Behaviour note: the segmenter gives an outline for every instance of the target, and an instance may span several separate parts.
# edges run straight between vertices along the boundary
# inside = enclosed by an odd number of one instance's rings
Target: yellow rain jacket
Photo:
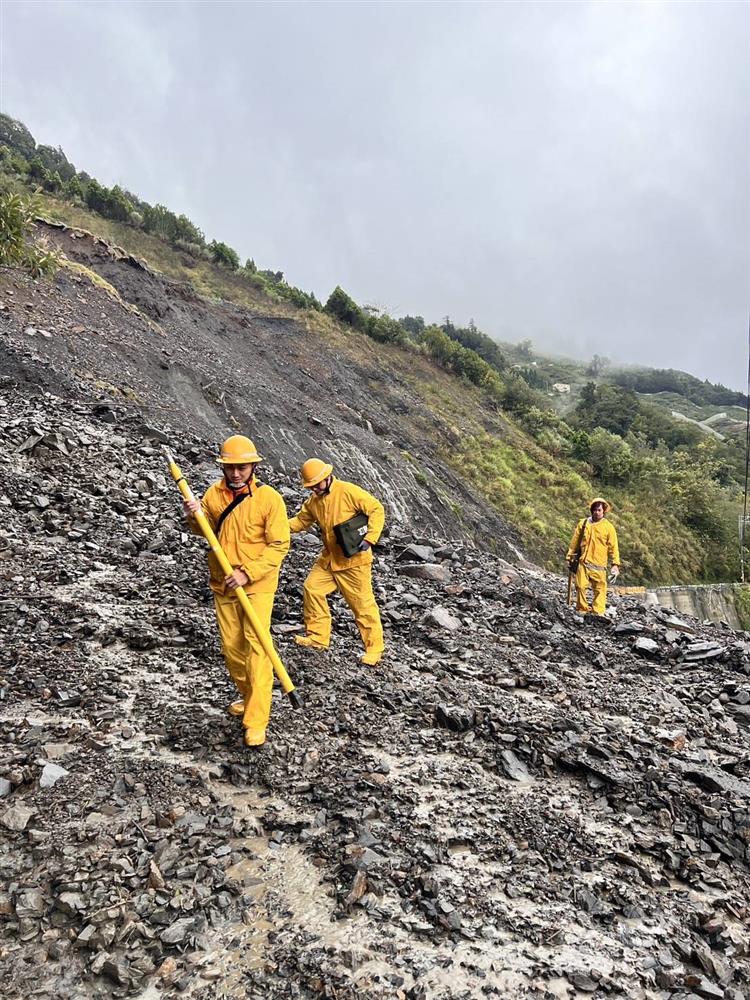
[[[607,571],[608,558],[613,565],[620,565],[620,560],[616,528],[605,517],[595,523],[588,517],[581,520],[574,530],[566,558],[570,560],[578,553],[580,541],[580,562],[592,569]]]
[[[334,528],[361,512],[368,517],[368,530],[363,539],[372,544],[377,543],[384,525],[385,515],[383,506],[375,497],[356,485],[342,480],[333,479],[329,493],[322,498],[312,494],[295,517],[289,520],[289,529],[294,533],[306,530],[316,523],[321,527],[323,550],[318,560],[318,564],[334,572],[371,564],[374,559],[371,549],[347,558],[336,540]]]
[[[277,589],[280,566],[289,549],[290,535],[286,509],[281,495],[269,485],[258,484],[254,478],[241,492],[249,492],[250,496],[229,513],[222,524],[218,538],[227,558],[234,568],[241,567],[250,579],[250,583],[244,588],[248,595],[274,593]],[[203,511],[214,531],[220,515],[236,496],[236,492],[229,489],[223,479],[214,483],[206,492],[202,500]],[[213,592],[222,595],[227,593],[224,582],[225,574],[213,552],[209,552],[210,586]],[[196,533],[200,530],[191,522]]]

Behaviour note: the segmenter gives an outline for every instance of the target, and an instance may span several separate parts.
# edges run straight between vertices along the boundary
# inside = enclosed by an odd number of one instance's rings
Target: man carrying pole
[[[225,663],[242,698],[227,707],[230,714],[242,717],[245,730],[244,741],[248,747],[264,744],[271,707],[273,676],[272,661],[238,597],[238,588],[246,594],[262,629],[268,636],[280,566],[289,549],[290,535],[285,505],[279,493],[270,486],[257,483],[253,474],[261,459],[251,439],[235,434],[223,443],[217,462],[223,467],[223,478],[208,488],[201,502],[195,498],[184,498],[183,509],[193,532],[202,533],[195,514],[202,512],[219,541],[231,569],[226,573],[215,551],[208,552],[210,582]]]
[[[611,560],[611,575],[613,580],[618,578],[620,570],[620,559],[616,528],[605,516],[610,506],[605,499],[596,496],[589,505],[590,516],[584,518],[576,524],[566,556],[569,568],[568,601],[570,597],[570,579],[574,578],[576,593],[576,610],[584,614],[604,615],[606,606],[608,561]],[[589,603],[587,595],[588,588],[592,591],[593,601]]]

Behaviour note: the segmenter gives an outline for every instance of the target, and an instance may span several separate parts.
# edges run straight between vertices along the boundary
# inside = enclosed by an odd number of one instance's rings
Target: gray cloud
[[[4,1],[2,19],[1,109],[25,121],[39,141],[61,145],[79,168],[188,215],[206,231],[324,298],[338,282],[358,299],[433,318],[474,319],[485,332],[510,340],[530,337],[542,348],[586,357],[598,352],[623,361],[684,368],[704,377],[744,387],[750,277],[750,5],[737,3],[416,4],[26,3]]]

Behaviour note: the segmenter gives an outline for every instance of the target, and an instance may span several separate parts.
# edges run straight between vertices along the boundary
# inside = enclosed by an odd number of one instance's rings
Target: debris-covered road
[[[0,993],[6,1000],[95,996],[459,1000],[463,998],[688,997],[739,999],[750,995],[748,858],[750,854],[750,647],[742,634],[615,599],[611,619],[581,621],[565,604],[561,578],[512,565],[460,541],[389,531],[377,553],[375,575],[389,650],[377,669],[362,667],[352,616],[336,604],[334,642],[329,653],[304,652],[290,640],[301,627],[301,583],[320,545],[314,536],[297,536],[284,566],[274,619],[274,641],[305,699],[304,713],[295,713],[277,688],[267,746],[257,753],[243,748],[241,724],[223,712],[233,695],[218,650],[201,540],[187,534],[159,446],[168,437],[196,490],[212,481],[214,443],[108,397],[87,397],[40,356],[5,344],[0,390],[0,553],[2,656],[0,663]],[[297,483],[269,467],[263,471],[293,511],[303,497]]]

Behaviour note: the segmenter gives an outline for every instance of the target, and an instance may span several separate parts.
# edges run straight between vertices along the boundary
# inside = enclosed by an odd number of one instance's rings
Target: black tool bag
[[[359,551],[359,547],[368,530],[368,517],[361,513],[355,515],[347,521],[334,527],[334,532],[338,543],[347,558],[354,556]]]

